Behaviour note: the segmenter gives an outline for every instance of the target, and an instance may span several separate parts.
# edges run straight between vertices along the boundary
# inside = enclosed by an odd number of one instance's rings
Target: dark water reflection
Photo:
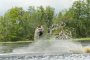
[[[87,41],[84,40],[82,41],[77,41],[79,42],[83,45],[81,46],[89,46],[90,48],[90,40],[85,40]]]
[[[0,54],[5,53],[11,53],[15,48],[26,47],[31,43],[29,42],[30,43],[24,42],[26,43],[0,43]]]

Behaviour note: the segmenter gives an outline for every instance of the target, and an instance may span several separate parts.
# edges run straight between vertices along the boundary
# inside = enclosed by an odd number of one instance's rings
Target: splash
[[[61,54],[68,53],[83,53],[82,49],[82,45],[80,43],[74,42],[70,40],[60,40],[53,39],[49,40],[39,40],[34,42],[27,47],[25,47],[13,50],[13,53],[45,53],[46,54],[51,53],[49,54],[53,53],[57,53]]]
[[[57,39],[56,36],[53,36],[48,39],[43,39],[42,37],[38,39],[37,38],[36,40],[37,37],[34,38],[36,39],[34,42],[27,47],[25,47],[13,50],[14,53],[43,53],[47,54],[51,53],[49,54],[53,53],[57,54],[56,53],[62,54],[67,53],[83,53],[82,49],[82,45],[80,43],[73,41],[72,37],[71,39],[71,35],[70,31],[69,34],[67,30],[63,31],[65,30],[62,30],[59,34]],[[64,28],[62,27],[66,25],[64,24],[60,25],[61,26],[57,25],[56,27],[54,27],[53,31],[55,29],[62,28]],[[37,35],[39,36],[40,35],[36,34]]]

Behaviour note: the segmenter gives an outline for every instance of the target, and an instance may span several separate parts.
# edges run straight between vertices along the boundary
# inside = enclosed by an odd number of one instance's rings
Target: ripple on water
[[[0,60],[90,60],[90,54],[70,54],[56,55],[35,55],[37,56],[33,55],[27,54],[29,55],[16,55],[8,56],[9,55],[4,56],[6,55],[2,56],[4,55],[0,56]]]

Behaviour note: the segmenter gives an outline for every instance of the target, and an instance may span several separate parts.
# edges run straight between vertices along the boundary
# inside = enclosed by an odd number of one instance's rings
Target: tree
[[[48,6],[47,8],[46,6],[45,14],[45,18],[44,16],[46,24],[49,29],[52,24],[52,22],[54,15],[54,9]]]
[[[64,22],[66,25],[65,27],[70,28],[71,28],[72,34],[73,32],[74,33],[73,36],[74,37],[89,37],[90,35],[90,26],[89,28],[90,24],[90,15],[89,17],[90,13],[89,15],[90,9],[89,10],[90,6],[89,0],[85,1],[75,1],[72,6],[71,9],[70,7],[68,11],[67,9],[64,13],[60,12],[58,16],[56,16],[56,22],[59,22],[58,24],[60,24],[60,22]],[[74,32],[72,30],[73,28],[74,30]]]

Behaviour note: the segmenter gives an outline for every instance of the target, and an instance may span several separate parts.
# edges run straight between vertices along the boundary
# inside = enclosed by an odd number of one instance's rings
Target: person
[[[39,26],[35,29],[34,40],[37,40],[43,37],[44,31],[44,27],[43,26]]]
[[[38,27],[39,32],[37,33],[39,33],[39,37],[41,37],[43,35],[44,29],[42,25],[39,29]]]

